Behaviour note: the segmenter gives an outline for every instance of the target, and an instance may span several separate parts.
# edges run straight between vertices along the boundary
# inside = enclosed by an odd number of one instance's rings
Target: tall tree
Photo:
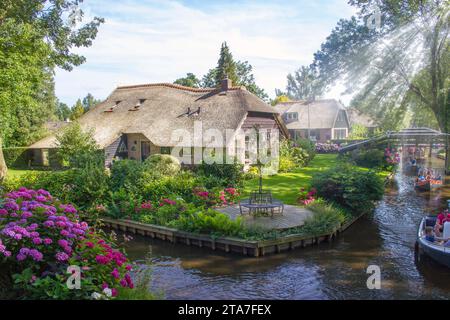
[[[319,83],[317,73],[313,65],[309,66],[302,66],[296,71],[292,74],[288,74],[287,79],[287,85],[286,90],[289,97],[294,100],[313,100],[322,94],[322,89]]]
[[[84,109],[84,113],[88,111],[96,105],[102,101],[99,100],[94,98],[94,96],[90,93],[89,92],[86,96],[86,97],[83,98],[82,103]]]
[[[187,73],[185,77],[180,78],[174,81],[174,84],[177,84],[189,87],[195,88],[199,88],[200,86],[200,80],[192,73]]]
[[[72,111],[70,117],[71,120],[75,120],[79,118],[85,113],[85,109],[81,100],[82,99],[78,99],[76,102],[76,104],[72,107]]]
[[[235,62],[228,46],[226,42],[222,42],[219,58],[216,69],[215,76],[215,80],[216,84],[220,84],[223,79],[227,78],[231,80],[233,84],[238,84],[240,80],[238,76],[236,62]]]
[[[200,87],[211,88],[220,86],[221,82],[224,78],[230,79],[234,85],[240,86],[244,86],[251,92],[263,100],[268,102],[268,96],[265,91],[256,84],[253,73],[253,68],[248,61],[234,61],[233,57],[225,41],[222,45],[218,62],[217,67],[209,70],[207,74],[203,76]]]
[[[87,47],[91,45],[97,34],[97,30],[103,19],[97,17],[82,26],[83,13],[80,8],[81,0],[2,0],[0,4],[0,124],[0,136],[6,145],[27,145],[37,138],[39,130],[29,130],[39,127],[46,118],[46,113],[50,109],[55,110],[55,105],[49,107],[43,101],[50,103],[55,100],[51,97],[53,69],[56,66],[69,70],[83,63],[86,58],[71,51],[75,47]],[[0,172],[6,168],[0,162]]]
[[[449,5],[447,1],[433,0],[411,0],[407,1],[375,0],[352,0],[349,2],[360,10],[358,16],[348,20],[341,20],[321,48],[315,55],[315,63],[320,71],[321,80],[328,85],[344,79],[350,92],[356,93],[352,105],[374,115],[382,116],[384,110],[389,108],[389,112],[396,115],[396,122],[386,116],[382,117],[394,127],[403,121],[406,114],[411,111],[412,96],[422,105],[432,111],[442,131],[449,132],[450,114],[448,106],[450,61],[449,26]],[[379,12],[381,24],[376,26],[368,24]]]
[[[66,121],[64,120],[70,119],[71,113],[71,108],[66,104],[58,101],[57,104],[56,110],[56,114],[57,118],[61,121]]]

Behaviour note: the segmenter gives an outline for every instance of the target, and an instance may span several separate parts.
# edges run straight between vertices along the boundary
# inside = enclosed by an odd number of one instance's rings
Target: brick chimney
[[[221,85],[221,90],[224,91],[228,91],[232,86],[232,81],[226,77],[226,78],[222,80]]]

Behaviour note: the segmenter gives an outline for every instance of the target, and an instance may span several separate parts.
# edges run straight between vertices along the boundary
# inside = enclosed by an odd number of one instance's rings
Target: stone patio
[[[238,216],[242,216],[245,225],[250,226],[256,226],[261,227],[267,229],[285,229],[297,227],[302,226],[307,218],[313,214],[313,212],[301,207],[289,205],[284,205],[284,210],[283,214],[274,214],[273,218],[270,216],[258,216],[254,217],[249,215],[248,213],[240,214],[239,205],[228,206],[228,207],[216,209],[219,211],[229,216],[234,221]]]

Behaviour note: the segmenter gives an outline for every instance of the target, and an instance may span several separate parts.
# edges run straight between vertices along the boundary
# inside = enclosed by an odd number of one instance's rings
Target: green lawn
[[[333,166],[337,163],[337,154],[317,154],[308,167],[301,168],[289,173],[282,173],[272,176],[263,177],[263,188],[271,190],[274,197],[282,201],[287,204],[295,204],[299,194],[299,189],[302,187],[308,188],[314,175],[321,171],[323,171]],[[244,194],[248,194],[252,190],[257,190],[259,181],[258,178],[245,181],[244,190]]]
[[[30,173],[38,170],[24,170],[12,169],[8,169],[7,177],[10,178],[17,178],[25,174]]]

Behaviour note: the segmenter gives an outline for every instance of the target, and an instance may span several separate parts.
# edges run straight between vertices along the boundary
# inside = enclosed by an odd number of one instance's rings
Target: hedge
[[[32,150],[29,149],[25,147],[12,147],[10,148],[3,148],[3,152],[5,160],[7,166],[11,168],[24,168],[29,166],[29,162],[32,158]]]

